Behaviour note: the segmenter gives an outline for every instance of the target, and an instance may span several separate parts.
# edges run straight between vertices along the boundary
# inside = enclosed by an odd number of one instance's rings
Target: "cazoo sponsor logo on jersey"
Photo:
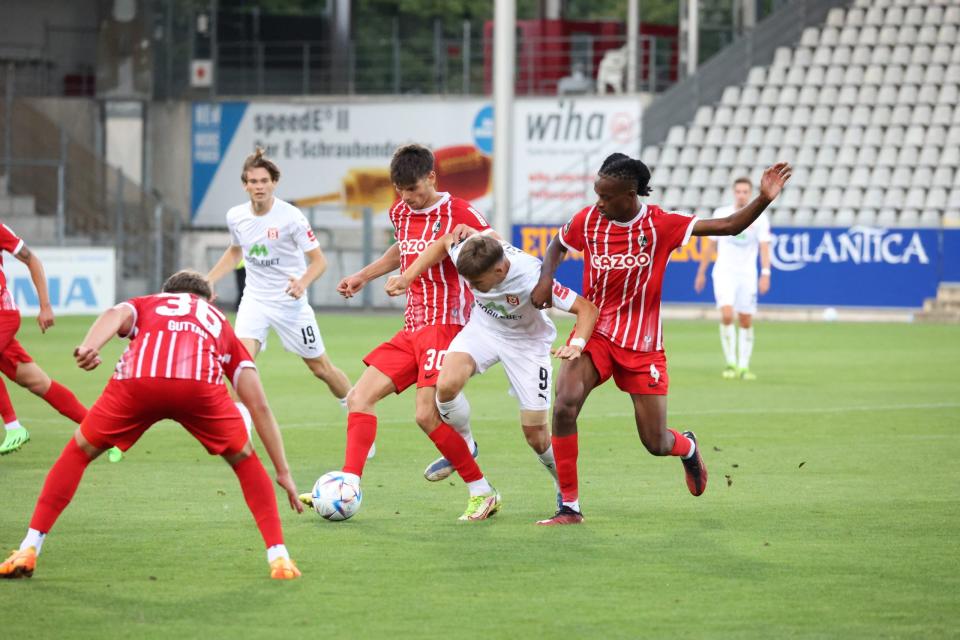
[[[804,268],[807,264],[820,262],[865,264],[880,263],[895,265],[912,263],[928,264],[930,260],[919,233],[912,231],[889,231],[885,229],[868,227],[853,227],[842,232],[823,230],[820,236],[817,231],[779,232],[773,237],[771,256],[772,266],[783,271],[794,271]]]
[[[426,250],[427,247],[434,243],[432,240],[428,241],[421,239],[407,239],[399,242],[401,254],[419,254]]]
[[[650,255],[643,253],[639,254],[592,254],[590,261],[593,268],[599,270],[612,270],[642,268],[650,264]]]

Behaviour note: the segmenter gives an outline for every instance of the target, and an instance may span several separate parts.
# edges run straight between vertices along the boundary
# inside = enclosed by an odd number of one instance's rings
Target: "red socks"
[[[41,397],[60,413],[79,425],[86,416],[87,410],[77,399],[75,395],[66,387],[55,381],[51,380],[51,384],[47,392]]]
[[[79,446],[72,436],[48,474],[36,505],[29,527],[45,534],[49,532],[56,520],[72,499],[81,480],[83,474],[91,459]]]
[[[274,489],[270,478],[255,452],[232,467],[238,478],[247,504],[253,515],[267,547],[283,544],[283,536]]]
[[[347,473],[362,476],[368,453],[376,438],[377,424],[376,416],[364,413],[352,412],[347,415],[347,440],[344,464],[342,470]]]
[[[442,423],[430,433],[429,437],[444,457],[452,463],[464,482],[472,482],[482,479],[483,475],[464,439],[452,427],[445,423]]]
[[[0,416],[5,424],[15,421],[17,417],[15,412],[4,382],[0,378]]]
[[[690,454],[693,445],[692,441],[682,434],[672,429],[667,430],[674,435],[675,441],[669,455],[684,457]]]
[[[560,489],[563,502],[574,502],[578,500],[578,484],[577,469],[578,447],[578,432],[565,436],[552,436],[552,443]]]

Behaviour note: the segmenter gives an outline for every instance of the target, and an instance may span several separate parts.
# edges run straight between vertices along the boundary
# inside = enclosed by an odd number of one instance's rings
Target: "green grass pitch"
[[[468,385],[482,469],[505,498],[502,513],[481,524],[456,522],[467,498],[461,481],[428,484],[420,473],[437,452],[412,421],[412,394],[382,402],[377,457],[366,467],[363,508],[350,522],[330,523],[280,506],[288,547],[305,575],[291,584],[269,580],[262,543],[231,471],[172,422],[152,428],[120,465],[98,460],[88,470],[76,497],[47,540],[33,580],[0,583],[1,637],[167,638],[360,637],[850,638],[955,636],[960,628],[960,500],[960,326],[759,323],[753,365],[758,382],[724,381],[717,329],[713,322],[666,322],[671,426],[697,431],[711,479],[704,497],[689,496],[678,460],[648,456],[637,438],[628,399],[608,383],[589,398],[580,422],[582,526],[543,529],[532,524],[555,509],[549,477],[523,442],[516,411],[499,367]],[[259,364],[301,491],[342,462],[345,416],[323,385],[273,337]],[[22,451],[0,459],[0,543],[14,549],[25,529],[44,476],[74,427],[42,402],[8,383],[15,407],[34,438]],[[45,369],[91,404],[105,383],[122,345],[117,340],[105,353],[103,368],[89,375],[73,367],[70,355],[91,319],[62,318],[46,337],[26,318],[19,338]],[[356,380],[362,355],[400,327],[399,316],[326,315],[319,321],[333,360]]]

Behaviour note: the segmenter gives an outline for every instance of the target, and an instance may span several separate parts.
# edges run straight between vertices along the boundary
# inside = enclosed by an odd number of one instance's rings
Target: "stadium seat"
[[[953,5],[946,8],[944,11],[942,23],[947,24],[960,24],[960,6]]]
[[[904,13],[902,7],[892,6],[886,10],[883,25],[890,27],[895,27],[903,24],[903,15]]]
[[[824,75],[824,81],[825,85],[834,87],[842,85],[844,82],[844,69],[840,67],[834,66],[828,66]],[[853,67],[850,69],[859,69],[859,67]],[[829,65],[829,61],[826,63]]]
[[[946,67],[943,82],[955,85],[960,84],[960,64],[952,63]],[[959,46],[955,46],[955,50],[960,48]]]
[[[737,164],[744,165],[753,165],[755,162],[756,153],[754,148],[749,146],[741,146],[738,151],[736,161]]]
[[[693,187],[703,188],[709,186],[709,171],[706,165],[702,165],[698,166],[695,166],[692,170],[689,177],[688,184]]]
[[[697,146],[704,144],[708,129],[704,126],[694,124],[686,128],[685,137],[684,145]]]
[[[897,147],[903,144],[904,140],[905,128],[902,126],[894,125],[889,127],[885,130],[883,144],[885,146],[892,146]]]
[[[816,157],[816,148],[809,146],[800,147],[796,158],[795,163],[800,166],[812,167],[815,163]]]
[[[910,63],[913,64],[925,65],[930,63],[931,57],[931,47],[924,45],[919,45],[912,48]]]
[[[851,8],[846,11],[845,24],[854,27],[859,27],[865,24],[864,10],[860,8]]]
[[[855,224],[865,226],[872,226],[876,224],[877,218],[877,213],[876,209],[870,208],[860,208],[856,210]]]
[[[718,125],[724,125],[724,126],[732,124],[733,116],[733,108],[727,105],[721,105],[715,111],[713,124]]]
[[[760,103],[760,90],[758,87],[749,85],[742,88],[739,100],[739,105],[753,106]]]
[[[940,26],[935,42],[935,43],[956,45],[958,34],[958,29],[956,25],[952,24],[944,24]],[[934,42],[929,43],[934,45]]]
[[[877,186],[875,186],[868,189],[864,192],[862,206],[869,207],[879,207],[884,205],[884,192],[882,188]]]
[[[922,39],[918,34],[918,30],[912,26],[902,26],[897,33],[896,43],[911,46],[917,43],[933,43],[926,39]]]
[[[652,178],[651,183],[655,185],[659,188],[671,184],[672,167],[665,165],[654,166],[648,165],[651,169]]]
[[[769,86],[775,86],[779,87],[786,84],[787,72],[787,67],[781,67],[773,66],[768,69],[767,75],[765,83]]]
[[[792,226],[793,222],[792,217],[793,209],[784,207],[780,207],[772,210],[769,215],[771,226],[776,227],[787,227]]]
[[[675,210],[680,208],[683,195],[682,189],[672,186],[664,190],[663,195],[663,206],[671,210]]]
[[[825,44],[821,44],[814,49],[813,64],[823,66],[830,66],[832,62],[833,50],[832,46]]]
[[[727,167],[723,166],[714,166],[711,171],[710,174],[709,184],[714,187],[724,187],[728,186],[729,178],[729,171]]]
[[[857,98],[858,106],[863,107],[867,107],[864,113],[865,115],[859,123],[860,124],[866,124],[869,120],[869,107],[876,103],[878,91],[878,87],[876,86],[863,84],[858,87],[857,92]]]
[[[745,128],[740,126],[732,126],[727,128],[723,143],[734,147],[742,145],[745,134]]]
[[[849,187],[844,190],[841,203],[842,207],[855,208],[862,206],[864,194],[861,189],[853,187]]]
[[[920,153],[920,155],[917,161],[918,165],[922,166],[933,167],[937,166],[942,160],[940,150],[936,147],[922,147]]]
[[[726,200],[722,190],[716,187],[711,187],[703,190],[701,197],[701,202],[704,207],[710,209],[711,211],[719,206]]]
[[[920,147],[924,145],[925,131],[925,127],[917,125],[912,125],[907,128],[904,140],[904,144]]]
[[[918,95],[919,89],[917,85],[913,84],[904,84],[899,87],[897,98],[898,104],[905,105],[915,105],[918,100]]]
[[[912,177],[913,171],[912,167],[906,166],[895,166],[889,185],[904,188],[910,187],[912,183]]]
[[[830,124],[842,126],[847,126],[850,124],[851,114],[851,107],[843,105],[837,105],[830,112]]]
[[[810,106],[816,105],[818,102],[820,87],[816,86],[806,85],[799,90],[799,93],[793,103],[782,100],[780,104],[796,104]],[[796,87],[788,87],[788,88],[796,91]],[[783,93],[786,93],[786,87]]]
[[[960,85],[947,83],[942,86],[938,94],[937,103],[946,106],[952,106],[956,104],[960,101]]]
[[[805,81],[805,73],[806,75],[805,67],[799,66],[794,66],[789,69],[785,79],[784,84],[791,86],[803,86]]]
[[[740,88],[735,86],[728,86],[723,91],[721,99],[721,103],[724,105],[735,105],[739,103],[740,92]]]
[[[712,122],[713,114],[713,107],[705,105],[698,108],[694,119],[694,124],[705,127],[709,126]]]
[[[766,68],[759,66],[753,66],[748,73],[747,85],[749,86],[758,87],[766,84],[767,70]]]
[[[919,210],[912,208],[906,208],[901,210],[897,218],[896,224],[899,226],[908,227],[918,227],[920,214]]]
[[[952,110],[948,104],[938,104],[934,109],[930,121],[935,125],[950,125],[952,121]]]
[[[802,183],[798,183],[790,188],[784,190],[781,198],[777,199],[782,201],[782,206],[785,207],[794,208],[800,205],[802,200],[802,192],[800,188],[796,188]]]
[[[832,115],[832,110],[830,107],[818,106],[813,109],[812,114],[808,122],[816,126],[826,127],[830,124]],[[796,122],[797,118],[795,113],[794,121]]]
[[[834,222],[835,216],[834,209],[825,207],[826,206],[820,205],[815,211],[814,217],[812,221],[813,226],[824,227],[829,227],[834,226]]]
[[[867,187],[870,183],[870,171],[868,167],[855,165],[851,173],[850,180],[851,187],[852,186],[863,188]]]
[[[843,191],[839,188],[832,187],[824,190],[822,199],[820,201],[821,206],[835,209],[840,207],[843,199]]]
[[[876,220],[876,225],[883,227],[889,227],[897,225],[897,209],[887,207],[879,210]]]
[[[870,25],[872,26],[866,26],[859,31],[858,45],[871,46],[869,47],[876,46],[879,42],[878,27]]]
[[[883,127],[889,124],[892,112],[892,108],[885,105],[877,105],[872,111],[870,121],[870,125]]]
[[[673,186],[683,187],[686,186],[689,180],[690,171],[689,167],[678,165],[672,166],[672,174],[669,184]]]
[[[945,188],[941,187],[934,187],[926,191],[924,205],[922,205],[928,208],[943,209],[947,203],[947,192]]]
[[[932,105],[937,102],[938,94],[938,86],[933,84],[925,84],[920,87],[917,97],[917,102],[926,105]]]
[[[697,166],[704,167],[710,167],[715,164],[718,153],[718,148],[715,146],[704,146],[699,148],[698,160],[697,161]]]
[[[641,161],[649,167],[657,165],[659,158],[659,147],[651,145],[644,148],[641,154]]]
[[[933,170],[931,167],[919,166],[912,172],[911,183],[913,186],[926,187],[932,186],[933,180]]]
[[[809,207],[801,207],[796,209],[793,215],[793,226],[808,226],[812,224],[814,216],[814,209]]]
[[[960,166],[960,148],[953,146],[947,146],[943,148],[940,160],[941,165],[955,167]]]
[[[937,27],[930,25],[924,25],[919,29],[919,33],[915,31],[912,35],[914,39],[907,44],[912,44],[916,43],[933,45],[937,43],[938,32]]]
[[[830,9],[827,15],[826,22],[826,26],[839,28],[843,26],[845,22],[846,11],[842,8],[837,7]]]
[[[939,25],[943,23],[944,13],[943,7],[935,6],[928,6],[923,17],[923,23],[933,25]]]
[[[819,86],[825,84],[825,68],[820,66],[810,66],[807,70],[804,81],[806,85],[814,85]]]
[[[694,146],[685,145],[681,148],[677,165],[688,167],[694,167],[697,163],[699,152],[699,148]]]
[[[936,209],[926,209],[921,214],[918,222],[918,226],[924,228],[938,228],[942,225],[940,210]]]
[[[835,48],[834,47],[829,64],[843,67],[851,64],[852,54],[852,50],[851,46],[839,46]]]
[[[698,206],[700,202],[700,189],[696,187],[691,187],[687,186],[682,192],[680,203],[683,209],[692,209]]]
[[[912,187],[907,192],[904,201],[904,206],[918,209],[923,207],[925,203],[926,193],[926,189],[919,187]]]
[[[858,104],[858,85],[852,84],[846,84],[840,88],[839,95],[837,101],[838,104],[849,106],[854,106]]]
[[[789,66],[792,62],[793,52],[791,48],[786,46],[776,47],[771,65],[771,69],[776,68],[784,68]]]
[[[884,201],[886,205],[900,208],[905,205],[906,193],[904,189],[892,187],[885,191]]]
[[[917,164],[919,161],[919,157],[920,151],[918,147],[908,146],[901,146],[897,155],[897,164],[903,165],[904,164],[912,166]]]
[[[749,125],[753,122],[753,107],[747,104],[742,104],[734,109],[733,124],[741,127],[745,127]]]
[[[717,164],[726,167],[732,167],[735,163],[736,153],[736,149],[727,145],[720,147],[717,158]]]
[[[951,60],[952,47],[944,44],[939,44],[934,46],[931,57],[931,63],[948,65]]]
[[[681,126],[674,126],[670,128],[666,142],[669,145],[680,145],[684,143],[685,137],[685,127]]]
[[[857,165],[866,166],[872,166],[877,162],[879,155],[879,148],[875,146],[864,146],[859,149],[857,156]]]
[[[774,164],[780,160],[780,158],[775,147],[771,146],[759,146],[755,159],[755,164],[759,167],[761,172],[765,168]]]
[[[840,227],[848,227],[855,224],[856,214],[855,209],[851,207],[845,207],[838,210],[833,220],[833,225]]]
[[[836,160],[837,152],[837,147],[824,145],[819,148],[816,155],[815,164],[817,166],[821,166],[829,168],[833,166]]]
[[[871,185],[876,187],[885,188],[891,183],[893,168],[879,165],[874,167],[871,174]]]
[[[805,186],[813,186],[823,188],[828,186],[830,170],[828,166],[814,166],[811,170],[809,178],[804,183]]]
[[[820,30],[815,27],[806,27],[801,34],[800,44],[805,47],[814,47],[819,44]]]
[[[704,139],[704,145],[720,146],[724,143],[724,139],[726,130],[724,126],[715,126],[710,127],[707,131],[707,133]]]
[[[885,9],[881,6],[871,6],[868,5],[865,15],[864,13],[863,25],[876,26],[884,25]]]
[[[960,210],[960,187],[954,186],[949,193],[947,203],[947,208],[951,209]]]
[[[813,205],[820,206],[822,199],[822,190],[816,187],[808,186],[803,189],[802,199],[803,205]]]
[[[659,162],[663,165],[672,166],[676,164],[678,157],[678,151],[676,147],[670,146],[665,146],[661,151]]]
[[[912,114],[912,107],[908,104],[900,104],[895,106],[891,114],[890,124],[900,127],[907,126],[910,122]]]
[[[897,87],[894,85],[883,85],[878,92],[877,99],[877,105],[887,105],[891,106],[897,104]]]
[[[904,68],[896,64],[892,64],[885,67],[883,80],[883,84],[898,87],[904,83]]]
[[[880,29],[877,41],[879,44],[891,46],[896,45],[899,39],[899,32],[896,27],[886,26],[880,27]]]
[[[869,65],[871,62],[871,57],[872,53],[870,47],[858,45],[854,46],[851,59],[851,63],[863,66]]]
[[[955,171],[952,167],[945,166],[935,168],[930,184],[933,186],[948,188],[954,186]]]

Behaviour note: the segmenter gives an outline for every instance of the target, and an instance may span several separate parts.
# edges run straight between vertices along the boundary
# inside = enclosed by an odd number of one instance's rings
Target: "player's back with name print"
[[[114,377],[118,379],[153,378],[191,379],[209,383],[219,383],[223,368],[220,362],[243,356],[235,354],[237,341],[227,319],[221,311],[202,298],[189,293],[163,293],[130,299],[123,304],[133,309],[134,323],[130,336],[131,342],[118,363]]]

